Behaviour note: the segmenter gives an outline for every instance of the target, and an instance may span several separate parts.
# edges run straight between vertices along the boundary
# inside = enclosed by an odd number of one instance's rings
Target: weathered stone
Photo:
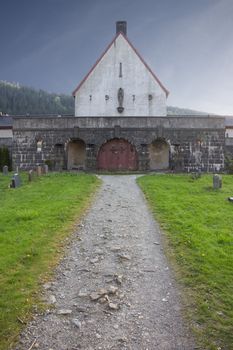
[[[3,175],[8,175],[8,166],[6,165],[4,166],[3,167]]]
[[[114,246],[110,248],[110,251],[113,252],[119,252],[123,249],[122,248],[118,246]]]
[[[132,259],[131,258],[129,255],[123,254],[119,254],[118,256],[120,260],[124,260],[128,261]]]
[[[50,282],[48,282],[43,285],[43,286],[45,290],[47,290],[51,289],[52,285],[52,283]]]
[[[37,176],[41,176],[42,174],[42,167],[38,165],[36,169],[37,175]]]
[[[108,305],[111,310],[118,310],[119,309],[119,305],[111,302],[110,301]]]
[[[78,319],[74,318],[76,319],[72,319],[72,323],[79,329],[81,329],[82,324],[81,323]]]
[[[220,175],[216,174],[214,174],[213,177],[213,188],[216,189],[220,189],[222,186],[222,177]]]
[[[96,301],[101,298],[101,295],[96,292],[94,292],[90,294],[90,298],[92,301]]]
[[[47,174],[49,170],[48,165],[46,164],[43,165],[43,170],[45,174]]]
[[[115,275],[115,279],[118,284],[122,284],[123,279],[123,275]]]
[[[54,295],[50,295],[49,298],[49,303],[51,304],[55,304],[56,302],[56,297]]]
[[[116,293],[118,290],[118,288],[114,286],[110,286],[108,290],[108,293],[111,294],[116,294]]]
[[[33,180],[34,174],[33,170],[29,170],[28,175],[28,181],[31,182]]]
[[[108,295],[105,295],[99,299],[99,301],[102,305],[103,304],[110,301]]]
[[[93,301],[95,301],[99,299],[103,296],[104,296],[108,294],[108,291],[106,289],[102,288],[98,290],[99,291],[93,292],[90,294],[90,299]]]
[[[10,187],[12,188],[16,188],[21,186],[21,179],[19,175],[20,174],[15,173],[12,178],[11,181]]]
[[[61,309],[57,311],[57,314],[60,315],[68,315],[72,314],[72,310],[68,309]]]
[[[117,119],[117,124],[119,127],[119,138],[123,133],[124,139],[133,141],[138,153],[138,170],[150,170],[153,165],[151,162],[150,146],[159,136],[159,127],[163,125],[163,138],[169,141],[170,152],[166,149],[169,168],[175,171],[179,171],[194,172],[202,164],[202,172],[206,171],[211,172],[216,171],[221,171],[224,167],[224,155],[225,129],[224,118],[218,117],[184,117],[174,116],[150,118],[150,117],[119,117]],[[15,131],[13,130],[15,140],[13,148],[13,167],[19,166],[23,169],[29,169],[39,163],[43,163],[42,154],[44,159],[51,160],[51,167],[67,168],[64,145],[71,136],[71,130],[73,130],[72,137],[83,140],[86,145],[86,152],[84,162],[85,169],[90,170],[95,170],[97,166],[97,161],[96,157],[97,151],[105,141],[113,138],[116,122],[114,118],[108,117],[104,118],[94,117],[89,118],[85,117],[74,118],[45,118],[47,117],[34,118],[26,117],[14,120]],[[25,145],[29,140],[33,140],[37,137],[38,119],[43,130],[43,137],[46,147],[38,155],[32,147],[25,152]],[[62,147],[56,148],[53,141],[59,139]],[[202,140],[201,149],[196,140]],[[22,163],[22,154],[24,160]]]
[[[88,295],[89,294],[85,291],[80,290],[78,294],[79,297],[87,297]]]
[[[101,294],[101,296],[109,293],[108,292],[105,288],[104,288],[102,288],[97,291],[100,296]]]
[[[96,257],[92,259],[90,259],[90,261],[93,265],[94,264],[98,262],[100,260],[98,259],[100,258]]]

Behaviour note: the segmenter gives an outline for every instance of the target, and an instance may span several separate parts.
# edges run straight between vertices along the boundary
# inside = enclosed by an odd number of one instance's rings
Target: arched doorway
[[[167,142],[165,140],[161,139],[157,139],[150,144],[149,149],[150,169],[151,170],[165,170],[169,168],[169,146]]]
[[[137,155],[136,148],[126,140],[116,138],[109,141],[102,145],[99,151],[97,159],[97,165],[98,169],[107,170],[137,170]]]
[[[68,150],[67,169],[69,170],[74,169],[78,170],[82,170],[85,169],[86,151],[86,146],[84,141],[80,140],[74,140],[68,143]]]

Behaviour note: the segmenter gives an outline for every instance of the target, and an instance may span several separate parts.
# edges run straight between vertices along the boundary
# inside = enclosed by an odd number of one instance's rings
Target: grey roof
[[[10,116],[0,116],[0,127],[10,127],[8,128],[12,127],[13,121],[12,117]]]

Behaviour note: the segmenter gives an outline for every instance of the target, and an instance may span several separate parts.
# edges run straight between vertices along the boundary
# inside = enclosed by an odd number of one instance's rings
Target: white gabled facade
[[[114,39],[105,52],[73,93],[75,100],[75,116],[85,116],[90,117],[99,116],[103,117],[116,116],[167,116],[166,105],[166,100],[168,92],[146,64],[124,34],[120,32]],[[118,108],[120,104],[123,108],[120,114]],[[119,89],[122,89],[120,93],[121,97],[119,97]]]

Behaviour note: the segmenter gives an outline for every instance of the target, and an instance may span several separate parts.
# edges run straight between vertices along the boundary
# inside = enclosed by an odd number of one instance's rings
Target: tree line
[[[23,86],[20,86],[19,84],[0,81],[0,114],[17,115],[23,115],[30,114],[28,115],[43,114],[74,114],[74,101],[73,97],[62,94],[49,93],[45,91]]]

